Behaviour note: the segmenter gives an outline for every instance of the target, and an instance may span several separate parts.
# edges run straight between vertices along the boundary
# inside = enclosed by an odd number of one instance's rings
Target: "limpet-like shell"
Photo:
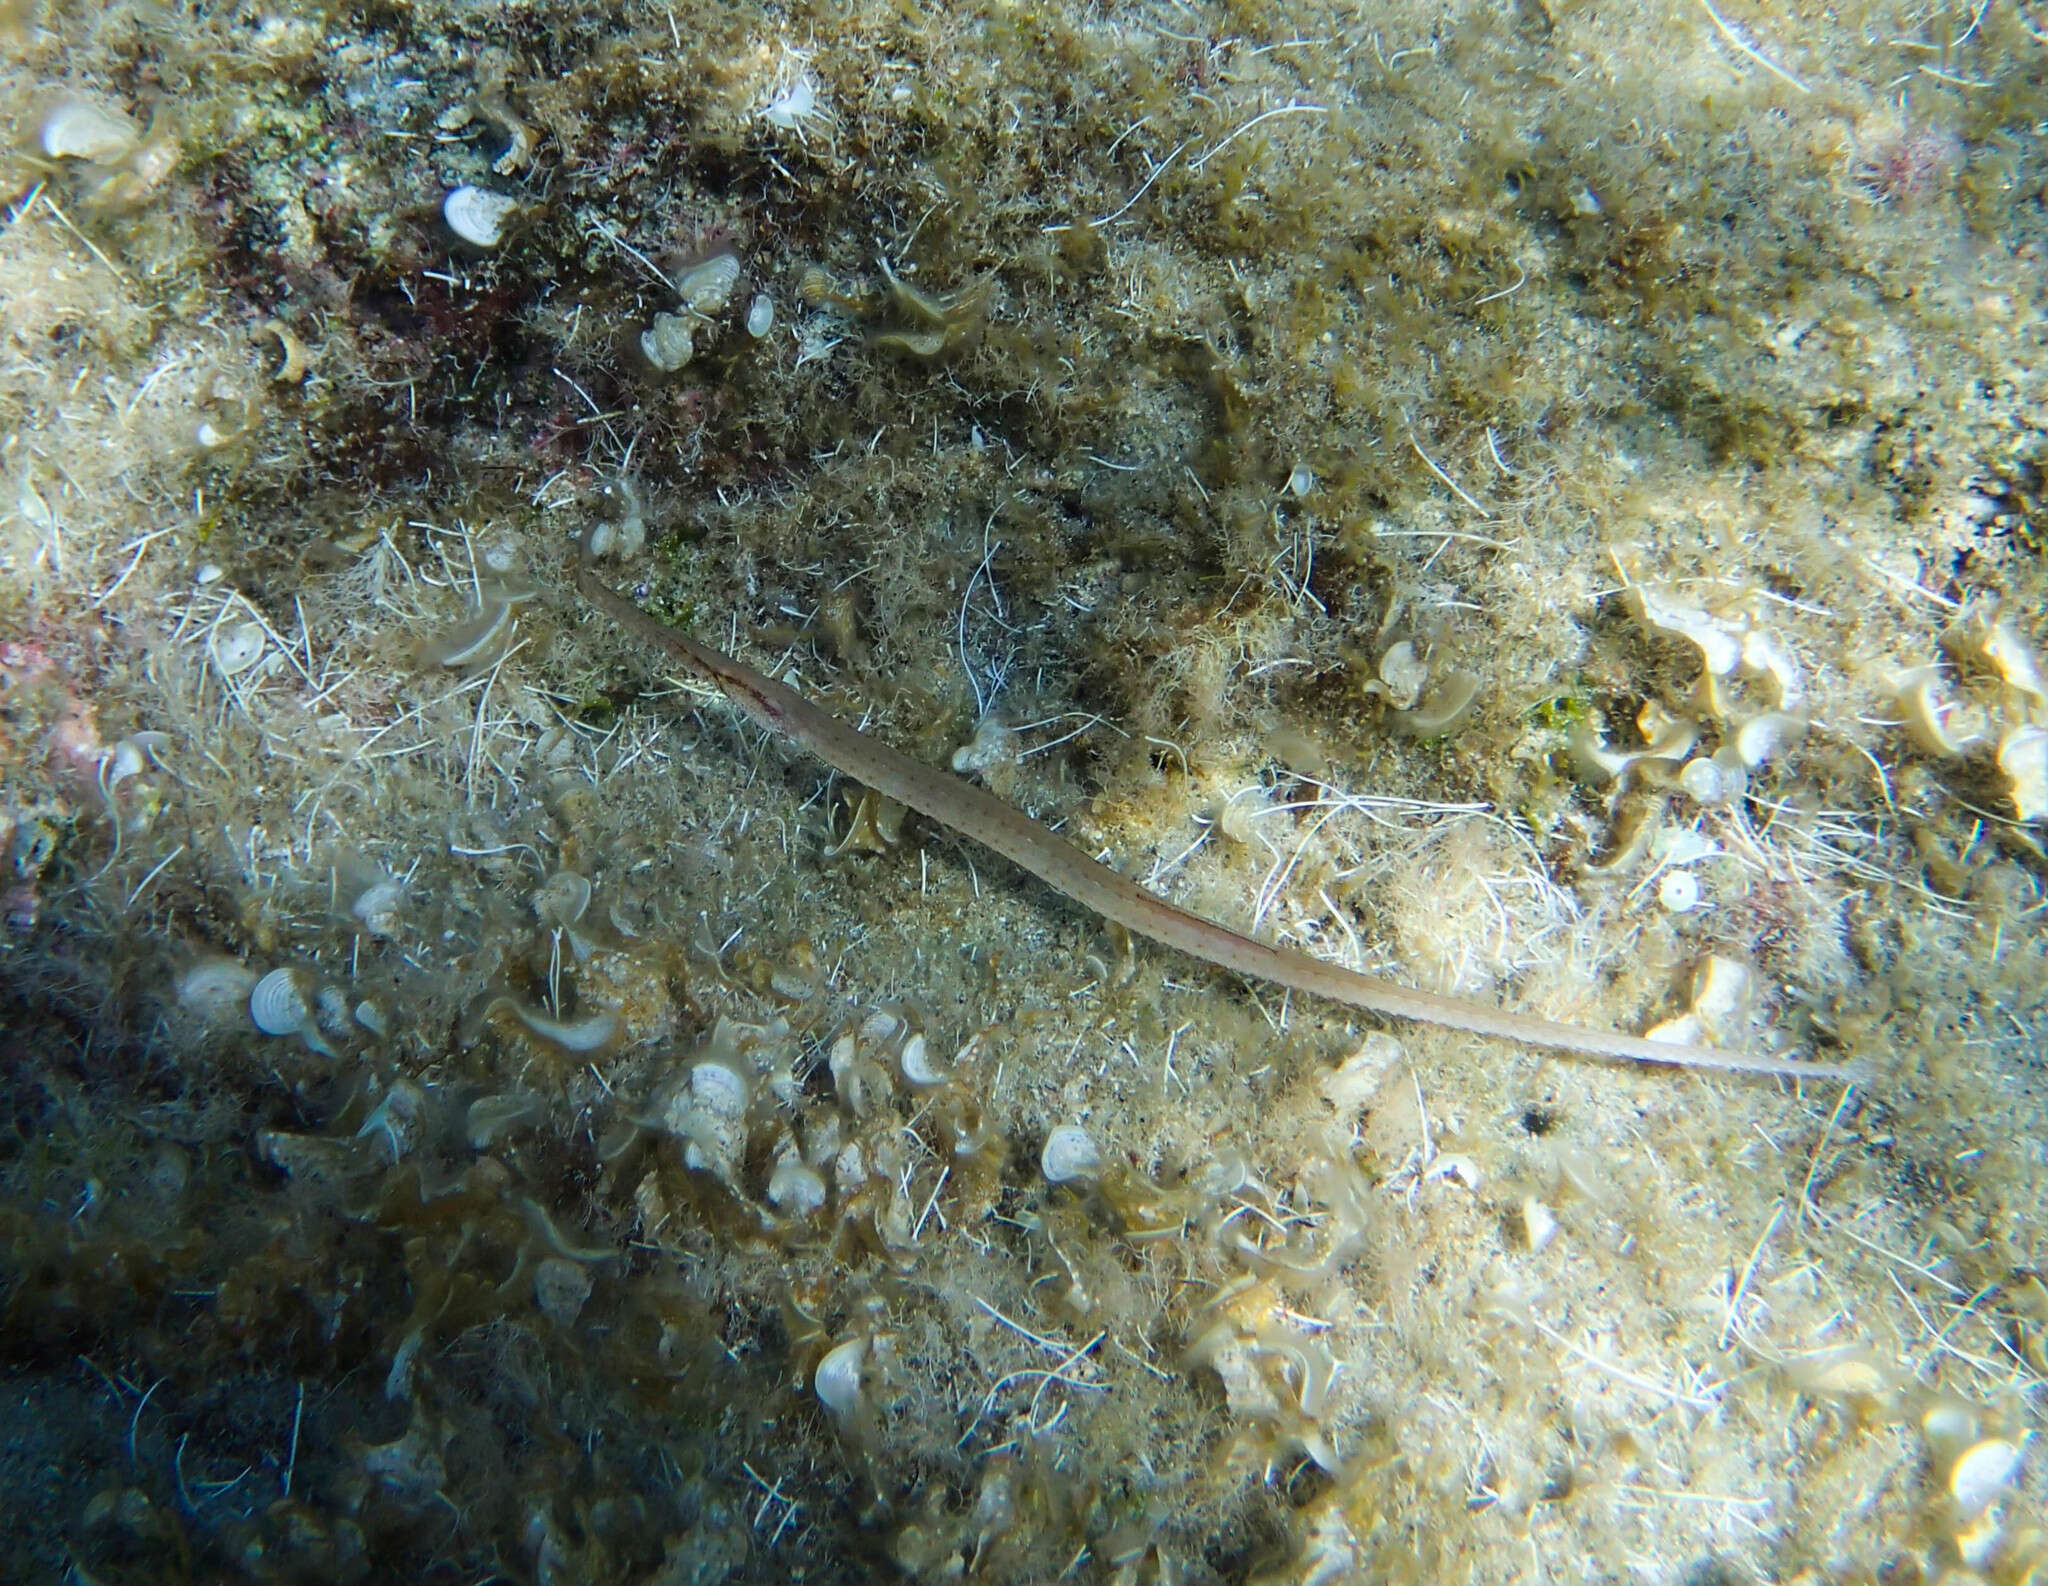
[[[101,163],[117,160],[129,153],[139,140],[139,131],[128,117],[83,100],[65,98],[51,107],[43,117],[38,138],[43,152],[53,158],[69,158]]]
[[[836,1346],[821,1359],[814,1372],[813,1385],[817,1397],[834,1416],[842,1420],[858,1406],[862,1393],[862,1371],[868,1346],[866,1339],[856,1337]]]
[[[472,185],[463,185],[452,190],[445,196],[442,208],[443,216],[451,231],[462,240],[480,249],[495,249],[503,239],[505,227],[520,208],[518,201],[506,195]]]
[[[1064,1125],[1051,1130],[1042,1149],[1040,1163],[1045,1179],[1056,1184],[1097,1177],[1101,1171],[1102,1163],[1099,1148],[1085,1129],[1077,1125]]]
[[[371,1000],[358,1001],[353,1010],[353,1017],[360,1026],[374,1035],[383,1036],[388,1035],[388,1021],[382,1009]]]
[[[234,676],[246,671],[260,659],[266,647],[266,636],[260,623],[249,621],[215,635],[209,645],[215,664],[223,675]]]
[[[196,962],[179,975],[175,983],[175,991],[180,1004],[205,1016],[217,1017],[243,1008],[259,978],[256,972],[233,960],[209,956]]]
[[[775,317],[775,306],[772,298],[764,292],[752,298],[747,312],[745,324],[748,335],[756,340],[764,339],[773,328]]]
[[[1989,1438],[1976,1443],[1963,1451],[1952,1466],[1948,1483],[1951,1495],[1963,1513],[1974,1514],[1988,1507],[2011,1483],[2018,1470],[2022,1453],[2020,1443],[2002,1438]]]
[[[265,1034],[280,1037],[299,1033],[307,1027],[312,1013],[302,974],[291,967],[272,970],[258,981],[249,994],[249,1014],[257,1028]]]

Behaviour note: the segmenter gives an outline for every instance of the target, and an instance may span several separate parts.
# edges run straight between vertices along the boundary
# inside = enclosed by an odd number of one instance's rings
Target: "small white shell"
[[[99,778],[103,788],[109,794],[124,781],[142,773],[147,763],[142,751],[132,738],[122,740],[103,763]]]
[[[908,1022],[901,1016],[887,1008],[871,1013],[863,1022],[859,1031],[859,1040],[873,1047],[886,1048],[901,1040],[908,1028]]]
[[[442,208],[443,216],[451,231],[462,240],[480,249],[495,249],[503,239],[505,226],[519,209],[518,201],[506,195],[471,185],[463,185],[452,190],[445,196]]]
[[[179,975],[175,983],[175,991],[180,1004],[205,1016],[217,1017],[242,1009],[259,978],[255,972],[230,959],[210,957],[199,960]]]
[[[1008,763],[1016,757],[1015,733],[1002,721],[992,715],[981,718],[970,742],[955,750],[951,758],[952,770],[962,774],[985,772],[996,765]]]
[[[1956,1504],[1966,1514],[1974,1514],[1988,1507],[2011,1483],[2018,1470],[2022,1455],[2021,1447],[2016,1441],[1990,1437],[1964,1450],[1951,1468],[1948,1486]]]
[[[836,1418],[843,1419],[858,1406],[862,1392],[862,1370],[868,1346],[866,1339],[856,1337],[836,1346],[821,1359],[814,1373],[813,1386],[818,1398]]]
[[[364,1000],[357,1003],[353,1010],[353,1017],[360,1026],[374,1035],[381,1036],[388,1034],[388,1021],[382,1009],[372,1001]]]
[[[480,1097],[471,1103],[465,1114],[465,1136],[472,1148],[479,1151],[487,1149],[514,1130],[536,1121],[542,1110],[539,1098],[529,1093],[515,1091]]]
[[[587,1302],[593,1287],[592,1277],[581,1264],[556,1255],[539,1262],[534,1271],[534,1297],[536,1306],[549,1321],[561,1328],[573,1325]]]
[[[1045,1179],[1055,1184],[1096,1177],[1100,1173],[1102,1165],[1099,1149],[1086,1130],[1077,1125],[1063,1125],[1051,1131],[1042,1148],[1040,1163]]]
[[[418,1086],[409,1081],[401,1080],[392,1084],[375,1109],[367,1116],[357,1132],[357,1139],[381,1139],[394,1164],[404,1158],[418,1142],[425,1108],[425,1096]]]
[[[351,906],[351,914],[367,934],[375,938],[388,939],[397,936],[399,915],[404,899],[404,884],[393,877],[385,877],[373,883],[358,895]]]
[[[352,1013],[346,994],[340,986],[328,985],[320,988],[316,996],[314,1006],[315,1023],[322,1032],[333,1037],[344,1038],[350,1033]]]
[[[737,254],[723,250],[686,270],[677,281],[678,294],[687,310],[701,318],[712,318],[726,307],[739,280],[741,268]]]
[[[504,633],[513,618],[512,602],[500,599],[486,599],[475,613],[435,640],[424,653],[437,665],[452,668],[468,665],[485,655]]]
[[[1692,989],[1692,1010],[1714,1033],[1730,1028],[1749,1002],[1753,978],[1746,966],[1732,959],[1710,954],[1696,969]]]
[[[662,312],[655,315],[651,327],[640,336],[641,351],[651,365],[665,372],[675,372],[689,362],[695,351],[691,319],[686,316]]]
[[[249,1015],[259,1031],[272,1036],[286,1036],[298,1033],[307,1028],[312,1010],[306,996],[303,977],[298,970],[281,968],[272,971],[257,982],[249,995]]]
[[[919,1087],[934,1087],[945,1083],[950,1076],[946,1068],[933,1057],[925,1036],[920,1033],[909,1036],[898,1058],[899,1069],[908,1084]]]
[[[1680,771],[1678,781],[1679,788],[1695,801],[1703,805],[1726,804],[1742,796],[1747,786],[1746,769],[1739,755],[1725,748],[1711,758],[1700,756],[1689,760]]]
[[[573,871],[563,870],[555,873],[534,893],[533,908],[543,925],[568,927],[579,922],[587,910],[592,894],[592,884],[587,878]]]
[[[779,130],[796,132],[801,137],[805,128],[813,123],[828,120],[830,115],[821,102],[818,82],[807,69],[799,69],[756,114]]]
[[[232,676],[246,671],[260,659],[266,647],[266,636],[261,625],[251,620],[215,635],[210,644],[213,661],[223,675]]]
[[[1700,897],[1699,883],[1692,871],[1680,869],[1667,872],[1659,884],[1659,902],[1667,912],[1683,914],[1698,906]]]
[[[139,138],[138,130],[129,118],[83,100],[65,99],[52,106],[45,114],[38,134],[43,153],[53,158],[70,158],[104,163],[120,159],[134,148]]]
[[[745,321],[745,327],[749,336],[756,340],[764,339],[773,328],[775,317],[775,306],[772,298],[767,293],[759,293],[750,302]]]
[[[621,1021],[616,1013],[605,1011],[572,1021],[563,1021],[506,998],[493,1005],[507,1008],[527,1031],[565,1051],[581,1054],[598,1051],[611,1043],[621,1031]]]
[[[746,1112],[750,1088],[747,1078],[733,1067],[713,1060],[697,1063],[690,1073],[690,1100],[692,1106],[720,1117],[737,1118]]]
[[[783,1211],[798,1217],[808,1216],[824,1206],[827,1196],[824,1179],[816,1170],[804,1164],[800,1158],[793,1155],[776,1162],[766,1191],[769,1201]]]
[[[1524,1238],[1531,1252],[1541,1252],[1553,1242],[1559,1229],[1558,1219],[1548,1206],[1533,1197],[1525,1197],[1520,1208]]]
[[[1757,769],[1805,735],[1808,725],[1804,718],[1781,712],[1769,712],[1744,723],[1735,733],[1734,746],[1746,769]]]
[[[839,1150],[832,1163],[835,1182],[842,1196],[849,1195],[867,1181],[869,1177],[862,1148],[858,1142],[849,1142]]]
[[[712,1058],[697,1062],[689,1072],[687,1085],[679,1088],[668,1103],[662,1121],[666,1128],[684,1141],[684,1163],[693,1170],[707,1171],[730,1183],[746,1145],[744,1119],[751,1087],[746,1076],[734,1067]]]
[[[1996,753],[1997,764],[2009,782],[2008,795],[2018,819],[2024,823],[2048,815],[2048,730],[2022,722],[2002,734]]]

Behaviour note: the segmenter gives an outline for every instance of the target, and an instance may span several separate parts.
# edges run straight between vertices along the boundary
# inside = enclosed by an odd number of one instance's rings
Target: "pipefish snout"
[[[1507,1012],[1476,1001],[1419,991],[1255,939],[1174,906],[1085,854],[1057,834],[973,784],[904,755],[746,665],[657,621],[581,568],[576,583],[583,596],[633,633],[666,651],[696,680],[711,685],[760,725],[807,750],[841,773],[996,852],[1076,904],[1145,937],[1226,970],[1369,1011],[1532,1045],[1650,1064],[1810,1078],[1857,1078],[1852,1066],[1796,1061],[1660,1041]]]

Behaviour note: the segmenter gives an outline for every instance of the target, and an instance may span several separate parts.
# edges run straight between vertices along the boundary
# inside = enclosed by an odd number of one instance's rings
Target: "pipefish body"
[[[1173,905],[1092,858],[1059,835],[977,786],[906,756],[761,673],[647,615],[582,568],[576,585],[583,596],[630,631],[669,653],[691,677],[712,686],[758,724],[807,750],[841,773],[996,852],[1075,903],[1122,927],[1219,968],[1367,1011],[1532,1045],[1650,1064],[1810,1078],[1853,1079],[1851,1066],[1801,1062],[1650,1039],[1511,1013],[1473,1000],[1419,991],[1255,939]]]

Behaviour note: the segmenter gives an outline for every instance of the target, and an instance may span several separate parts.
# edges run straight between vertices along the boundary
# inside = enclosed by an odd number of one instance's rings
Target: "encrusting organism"
[[[843,774],[1004,856],[1070,900],[1122,927],[1222,968],[1366,1010],[1534,1045],[1649,1063],[1816,1078],[1854,1078],[1851,1066],[1783,1060],[1577,1027],[1405,987],[1257,940],[1176,907],[1094,860],[1053,832],[981,789],[912,759],[873,739],[783,685],[653,619],[581,568],[576,583],[583,596],[629,629],[661,647],[758,723],[813,753]]]

